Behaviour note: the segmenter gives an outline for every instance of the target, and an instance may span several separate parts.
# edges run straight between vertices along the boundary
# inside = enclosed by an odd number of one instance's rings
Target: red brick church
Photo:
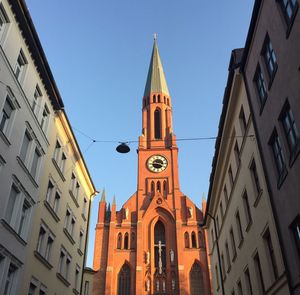
[[[178,294],[206,295],[211,294],[205,234],[201,226],[203,214],[187,196],[180,190],[178,175],[178,149],[172,123],[172,103],[155,39],[144,95],[142,102],[142,133],[139,138],[138,153],[138,179],[137,190],[126,202],[118,212],[114,201],[111,209],[107,208],[104,195],[99,203],[98,220],[96,227],[93,267],[95,271],[93,287],[93,294],[119,295],[140,294]]]

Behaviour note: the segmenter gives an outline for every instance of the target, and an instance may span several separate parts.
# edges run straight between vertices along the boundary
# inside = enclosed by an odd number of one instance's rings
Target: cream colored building
[[[64,110],[64,106],[25,3],[23,0],[0,0],[0,202],[0,294],[79,294],[82,280],[82,270],[84,266],[91,198],[96,192]]]
[[[278,238],[267,188],[253,126],[252,118],[247,100],[245,86],[239,68],[243,49],[233,50],[229,68],[229,75],[224,97],[222,112],[219,125],[219,131],[213,163],[205,220],[209,237],[209,255],[211,255],[212,283],[213,294],[289,294],[288,285]]]

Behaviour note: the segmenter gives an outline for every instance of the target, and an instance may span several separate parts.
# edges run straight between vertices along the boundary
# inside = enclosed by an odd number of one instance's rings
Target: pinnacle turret
[[[101,197],[101,201],[100,199],[101,202],[106,202],[106,196],[105,189],[103,189]]]

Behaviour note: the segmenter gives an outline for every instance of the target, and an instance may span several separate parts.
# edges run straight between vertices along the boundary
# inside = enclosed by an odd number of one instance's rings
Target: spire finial
[[[103,189],[101,198],[101,202],[106,202],[106,195],[104,187]]]
[[[157,39],[157,33],[154,33],[154,41],[158,40]]]
[[[112,205],[116,205],[116,196],[114,195],[112,203]]]

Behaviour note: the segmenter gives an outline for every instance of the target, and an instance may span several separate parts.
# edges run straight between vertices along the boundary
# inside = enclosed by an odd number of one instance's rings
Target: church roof
[[[163,93],[169,96],[169,92],[162,65],[157,46],[156,42],[156,38],[155,36],[154,41],[153,50],[149,67],[147,79],[144,93],[144,97],[149,95],[149,94],[154,92]]]

